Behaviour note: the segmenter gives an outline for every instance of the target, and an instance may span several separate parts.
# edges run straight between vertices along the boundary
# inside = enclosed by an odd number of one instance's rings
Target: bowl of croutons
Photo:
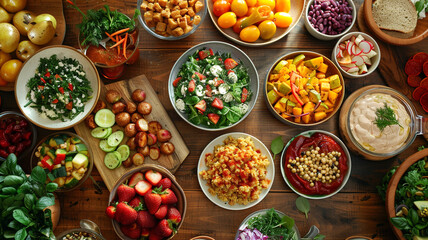
[[[137,6],[141,11],[141,15],[138,17],[141,24],[145,30],[155,37],[164,40],[177,40],[182,39],[192,34],[201,24],[205,18],[207,11],[207,0],[137,0]]]

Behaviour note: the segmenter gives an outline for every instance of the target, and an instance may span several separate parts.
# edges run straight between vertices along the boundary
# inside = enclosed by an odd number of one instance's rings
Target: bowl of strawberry
[[[129,171],[118,180],[109,197],[109,205],[106,209],[107,216],[112,219],[112,224],[117,235],[124,240],[138,239],[141,237],[150,237],[150,239],[171,239],[178,231],[184,219],[187,206],[186,198],[183,190],[180,185],[176,182],[175,177],[164,167],[152,164],[148,164]]]
[[[29,122],[22,114],[16,112],[10,111],[5,111],[0,114],[0,161],[5,159],[9,154],[14,153],[18,158],[18,160],[25,158],[32,149],[33,149],[36,142],[37,135],[37,131],[34,125]]]

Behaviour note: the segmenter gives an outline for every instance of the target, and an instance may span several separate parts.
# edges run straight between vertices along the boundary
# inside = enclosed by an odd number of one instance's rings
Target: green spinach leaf
[[[283,150],[284,146],[284,142],[281,136],[278,136],[278,137],[272,140],[271,145],[271,150],[274,155],[273,157],[275,160],[276,155],[280,153]]]
[[[13,212],[13,218],[17,221],[26,226],[30,224],[31,222],[31,221],[25,214],[21,209],[15,209]]]
[[[310,210],[310,204],[308,200],[306,198],[302,197],[298,197],[296,200],[296,206],[298,210],[305,214],[306,218],[308,218],[308,214]]]

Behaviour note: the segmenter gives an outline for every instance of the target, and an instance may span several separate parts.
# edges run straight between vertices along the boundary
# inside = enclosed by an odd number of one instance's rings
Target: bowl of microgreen
[[[0,239],[14,238],[17,239],[26,239],[29,235],[33,239],[47,240],[52,239],[56,239],[52,229],[57,223],[53,219],[59,220],[54,215],[60,214],[59,207],[59,202],[55,203],[55,197],[53,193],[57,189],[57,184],[53,183],[46,183],[47,176],[44,170],[40,167],[33,168],[30,175],[26,175],[22,168],[17,163],[17,159],[14,154],[10,154],[4,162],[0,166],[0,179],[2,179],[2,202],[0,205],[0,210],[2,214],[0,221],[2,231],[0,231]],[[53,206],[57,206],[56,210],[51,210]]]
[[[72,127],[83,121],[93,110],[98,100],[100,92],[100,79],[96,68],[89,58],[77,50],[71,47],[55,45],[46,47],[40,50],[36,53],[23,64],[22,69],[19,73],[15,87],[15,95],[18,106],[25,117],[34,124],[42,128],[53,130],[60,130]]]
[[[362,88],[356,91],[348,97],[342,107],[339,118],[339,125],[343,139],[349,149],[357,153],[370,160],[384,160],[397,155],[409,147],[413,142],[417,135],[427,134],[428,129],[422,123],[426,120],[421,116],[417,115],[417,111],[408,98],[401,93],[387,86],[375,85],[371,85]]]
[[[174,65],[169,75],[168,90],[171,103],[178,114],[182,118],[191,125],[202,130],[213,131],[217,131],[227,129],[237,125],[241,122],[249,115],[255,104],[259,93],[259,79],[257,71],[252,61],[242,50],[228,43],[217,41],[212,41],[199,44],[191,48],[181,55]]]
[[[428,149],[423,149],[408,157],[401,165],[390,170],[384,178],[382,186],[378,187],[381,197],[385,199],[387,214],[394,233],[398,239],[415,239],[415,240],[428,238],[428,200],[428,169]],[[386,192],[386,196],[381,193],[385,190],[386,183],[388,183]]]
[[[269,209],[264,209],[256,211],[252,213],[245,218],[240,225],[238,230],[235,236],[235,240],[239,240],[254,239],[256,240],[269,239],[300,240],[301,236],[299,231],[295,223],[294,219],[279,211],[273,208]],[[319,230],[313,225],[310,230],[303,238],[312,239],[319,234]]]

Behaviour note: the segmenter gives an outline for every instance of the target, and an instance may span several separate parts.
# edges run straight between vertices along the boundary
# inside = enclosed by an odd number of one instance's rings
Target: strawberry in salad
[[[249,86],[250,80],[247,68],[237,59],[232,58],[230,53],[216,53],[211,49],[200,49],[190,56],[184,64],[173,82],[175,103],[176,108],[180,111],[184,113],[190,122],[197,125],[201,125],[212,128],[221,128],[229,126],[239,121],[248,112],[248,106],[252,93]]]

